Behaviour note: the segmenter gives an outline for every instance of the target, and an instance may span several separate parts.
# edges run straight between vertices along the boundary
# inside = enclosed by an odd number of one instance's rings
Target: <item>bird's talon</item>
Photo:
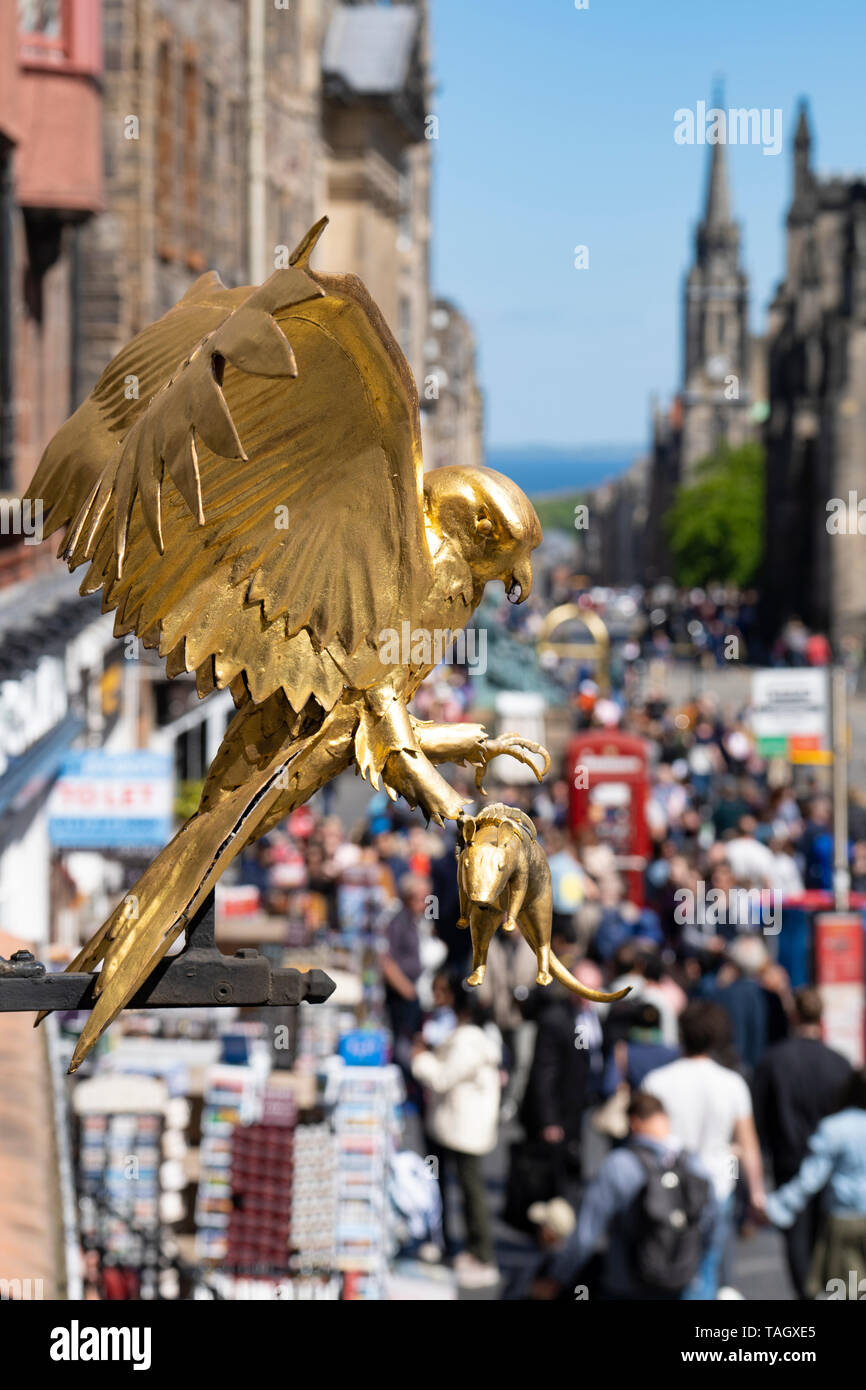
[[[489,762],[494,758],[500,756],[509,756],[529,767],[539,783],[550,770],[551,762],[550,755],[543,746],[515,734],[504,734],[486,740],[478,745],[477,754],[478,762],[474,758],[476,787],[480,791],[484,791],[481,784]],[[532,760],[532,755],[541,758],[542,768],[541,771]]]

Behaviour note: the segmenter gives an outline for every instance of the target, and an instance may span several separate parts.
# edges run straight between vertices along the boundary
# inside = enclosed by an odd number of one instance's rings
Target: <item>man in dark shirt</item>
[[[583,1113],[589,1099],[593,1060],[600,1061],[601,1031],[595,1018],[584,1012],[581,1000],[555,983],[545,990],[544,1006],[539,1016],[534,1053],[519,1116],[529,1141],[541,1141],[550,1146],[551,1165],[557,1173],[558,1195],[569,1198],[579,1185],[581,1165],[581,1132]]]
[[[832,888],[833,864],[832,804],[827,796],[818,795],[810,803],[805,828],[798,847],[805,860],[804,882],[807,889],[828,889]]]
[[[819,991],[806,987],[795,994],[796,1018],[793,1036],[767,1049],[753,1077],[753,1103],[759,1138],[770,1155],[776,1187],[781,1186],[796,1174],[806,1153],[809,1138],[821,1120],[836,1108],[852,1071],[846,1059],[820,1041],[822,1004]],[[820,1211],[820,1194],[814,1198],[785,1233],[789,1270],[798,1297],[803,1300]]]
[[[430,872],[433,894],[437,900],[438,914],[436,922],[437,935],[444,943],[448,952],[447,967],[455,971],[469,973],[471,969],[472,949],[470,933],[457,925],[460,915],[460,908],[455,865],[455,848],[462,846],[462,837],[450,829],[450,822],[446,832],[446,841],[441,855],[432,858],[430,862]]]
[[[394,1058],[407,1077],[411,1077],[409,1053],[412,1041],[421,1028],[422,1010],[417,991],[417,984],[422,974],[419,918],[423,917],[430,884],[418,875],[406,874],[400,880],[399,889],[401,904],[384,925],[386,949],[380,961],[385,987],[385,1002],[394,1043]]]
[[[761,986],[758,977],[768,958],[766,949],[760,937],[752,935],[741,935],[730,944],[723,967],[719,974],[715,999],[724,1008],[730,1019],[734,1045],[740,1060],[744,1064],[748,1075],[759,1062],[766,1049],[769,1029],[768,998]]]

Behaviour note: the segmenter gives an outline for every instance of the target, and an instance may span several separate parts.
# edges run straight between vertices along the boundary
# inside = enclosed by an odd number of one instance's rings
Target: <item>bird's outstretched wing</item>
[[[67,526],[59,552],[71,569],[90,561],[81,592],[103,591],[103,611],[116,610],[115,633],[134,632],[166,658],[167,675],[195,670],[200,695],[228,685],[260,702],[281,687],[297,713],[312,696],[328,711],[345,688],[345,662],[360,645],[415,611],[432,578],[424,529],[418,394],[408,365],[374,303],[356,277],[315,274],[306,264],[325,219],[304,238],[288,264],[256,289],[226,290],[213,272],[200,278],[174,309],[137,336],[110,364],[88,398],[48,445],[27,495],[42,499],[45,533]]]

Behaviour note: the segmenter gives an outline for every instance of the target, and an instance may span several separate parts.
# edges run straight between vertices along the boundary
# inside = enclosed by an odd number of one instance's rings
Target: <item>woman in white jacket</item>
[[[436,1159],[443,1211],[443,1230],[447,1254],[453,1252],[453,1214],[447,1190],[449,1169],[454,1168],[463,1198],[468,1249],[454,1258],[459,1282],[466,1287],[493,1286],[499,1277],[494,1261],[492,1230],[480,1158],[496,1146],[500,1097],[501,1038],[493,1027],[483,1028],[475,1021],[477,1004],[459,976],[440,973],[433,980],[434,1007],[445,1016],[453,1010],[454,1026],[432,1049],[420,1040],[413,1049],[412,1074],[426,1091],[425,1123],[431,1155]]]

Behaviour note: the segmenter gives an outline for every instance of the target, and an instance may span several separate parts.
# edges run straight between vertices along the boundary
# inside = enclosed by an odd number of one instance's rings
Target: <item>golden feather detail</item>
[[[160,554],[164,553],[161,512],[161,498],[164,469],[168,470],[191,514],[201,526],[205,523],[196,442],[197,436],[218,458],[247,460],[221,387],[225,361],[247,374],[272,378],[297,376],[297,364],[289,342],[272,315],[290,306],[323,295],[324,291],[295,265],[276,273],[229,314],[219,327],[206,336],[153,398],[125,437],[118,462],[104,474],[93,502],[86,504],[88,511],[104,498],[88,534],[91,545],[104,508],[113,490],[115,502],[115,550],[117,579],[122,578],[133,504],[139,497],[146,525]]]
[[[67,527],[60,553],[71,569],[89,563],[80,592],[102,591],[102,611],[115,610],[115,635],[135,633],[165,659],[168,677],[194,671],[201,696],[233,684],[235,697],[261,702],[280,690],[297,713],[312,697],[323,711],[332,709],[346,683],[347,661],[361,662],[372,635],[416,609],[432,578],[423,528],[423,489],[417,392],[399,346],[356,277],[320,275],[308,270],[309,257],[325,224],[324,218],[305,236],[288,261],[260,287],[226,288],[213,271],[200,277],[175,306],[118,352],[88,397],[48,446],[30,491],[44,501],[46,533]]]

